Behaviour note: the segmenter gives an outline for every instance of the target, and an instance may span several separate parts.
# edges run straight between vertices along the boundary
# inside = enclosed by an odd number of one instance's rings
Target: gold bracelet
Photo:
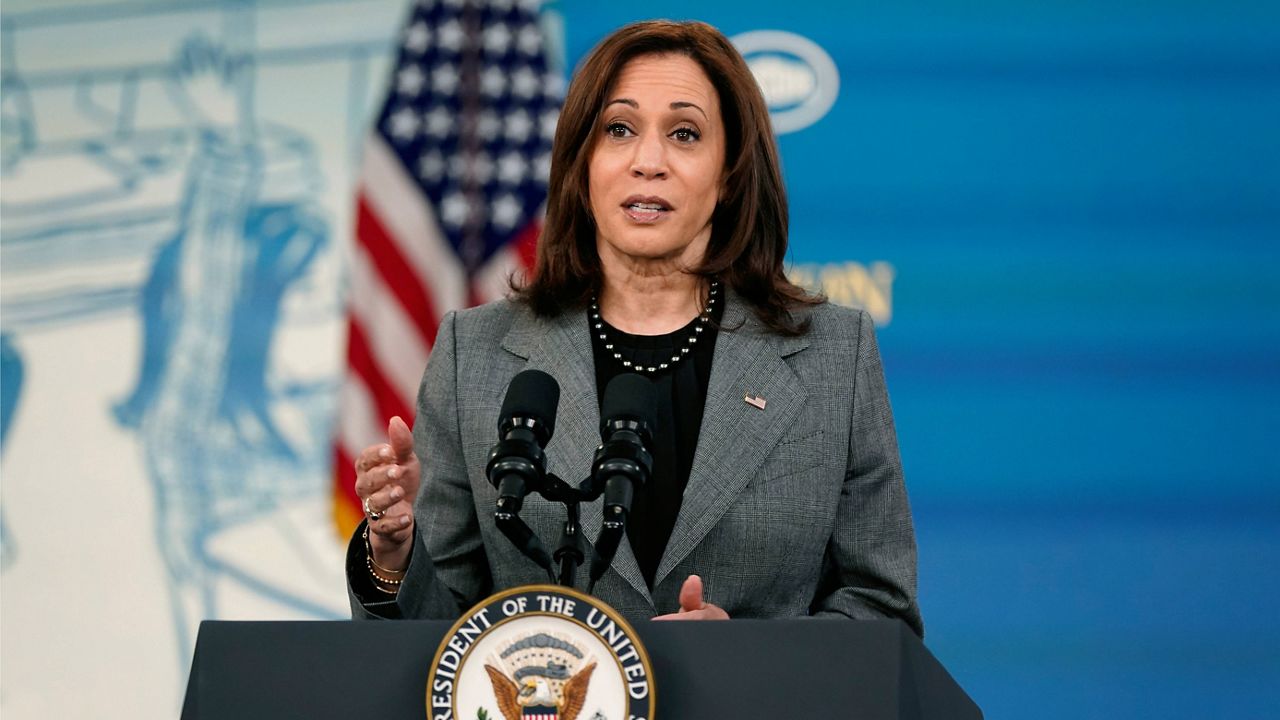
[[[404,570],[398,573],[382,570],[391,574],[399,574],[401,578],[388,578],[380,576],[375,568],[383,569],[373,561],[373,555],[367,525],[362,535],[366,551],[366,564],[375,588],[384,594],[393,595],[398,595],[399,587],[403,580]]]
[[[398,587],[388,587],[381,584],[375,580],[371,583],[375,589],[385,594],[394,596],[398,595]]]
[[[399,585],[403,582],[403,578],[389,578],[381,576],[376,569],[376,565],[370,559],[367,564],[369,570],[372,576],[379,581],[391,585]]]
[[[373,568],[370,562],[367,567],[374,582],[374,586],[381,591],[388,594],[397,594],[402,581],[381,577]]]
[[[402,578],[406,573],[408,569],[400,570],[391,570],[383,567],[374,560],[370,552],[369,557],[370,561],[374,568],[383,573],[394,577],[398,576]]]
[[[370,571],[376,570],[388,575],[402,579],[406,573],[408,569],[396,570],[386,569],[374,561],[371,545],[368,534],[368,529],[366,525],[363,537],[366,548],[366,555],[368,560],[371,565]]]

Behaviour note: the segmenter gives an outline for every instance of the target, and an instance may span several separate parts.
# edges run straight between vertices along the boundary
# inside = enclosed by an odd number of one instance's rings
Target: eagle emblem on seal
[[[484,666],[490,680],[497,705],[505,720],[576,720],[583,709],[591,676],[597,665],[575,645],[562,637],[547,633],[538,633],[515,640],[499,653],[490,655]]]

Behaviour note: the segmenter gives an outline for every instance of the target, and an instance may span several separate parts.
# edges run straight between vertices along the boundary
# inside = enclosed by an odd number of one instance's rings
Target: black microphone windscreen
[[[540,370],[530,369],[521,372],[514,377],[510,384],[501,409],[500,422],[515,416],[533,417],[545,425],[548,439],[554,432],[554,426],[560,393],[559,385],[552,376]]]
[[[603,422],[614,420],[635,420],[644,423],[651,429],[656,423],[656,413],[657,397],[653,382],[638,374],[630,373],[616,376],[606,387],[602,403],[601,416]]]

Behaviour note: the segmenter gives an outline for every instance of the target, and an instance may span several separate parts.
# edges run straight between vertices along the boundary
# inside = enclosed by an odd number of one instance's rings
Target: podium
[[[798,620],[734,620],[722,622],[646,622],[635,626],[650,655],[654,674],[658,720],[705,720],[803,717],[860,720],[982,718],[981,712],[907,626],[898,621]],[[201,624],[181,717],[185,720],[247,720],[381,718],[400,720],[426,717],[426,678],[438,644],[452,623],[440,621],[253,622],[206,621]]]

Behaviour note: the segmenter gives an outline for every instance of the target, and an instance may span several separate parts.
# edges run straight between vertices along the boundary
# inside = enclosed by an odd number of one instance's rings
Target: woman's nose
[[[666,154],[662,136],[658,133],[646,133],[640,137],[636,144],[631,169],[633,176],[651,178],[665,177],[668,170],[666,163]]]

